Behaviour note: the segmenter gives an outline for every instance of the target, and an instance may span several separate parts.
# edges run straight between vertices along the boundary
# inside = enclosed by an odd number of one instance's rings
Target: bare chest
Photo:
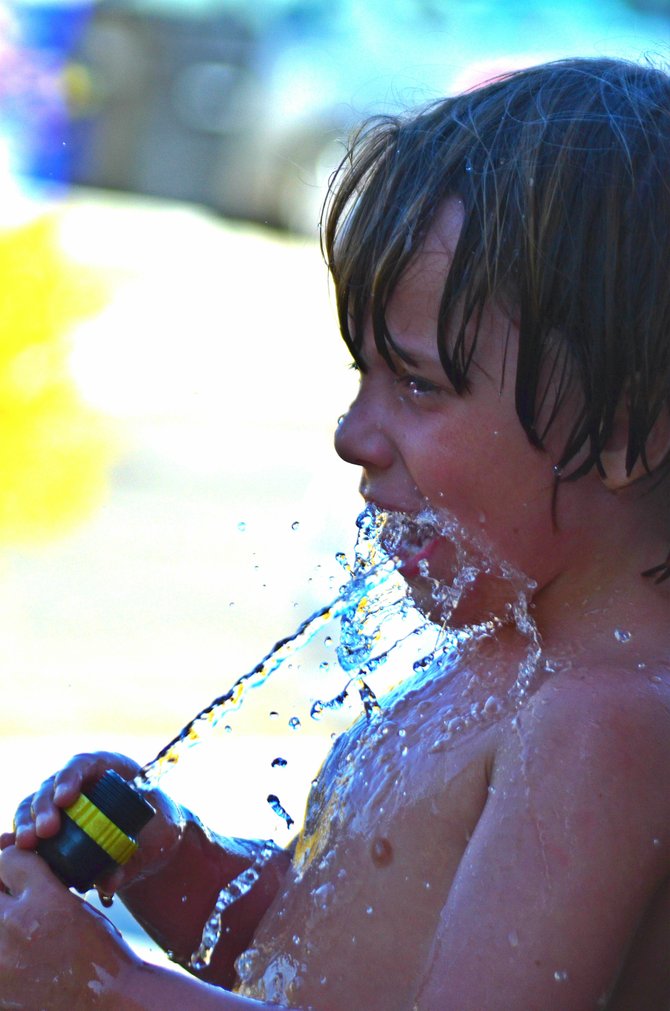
[[[392,707],[378,720],[360,722],[337,743],[313,787],[291,869],[284,888],[263,921],[252,947],[240,960],[241,993],[268,1001],[281,1001],[295,1007],[340,1008],[352,1006],[388,1010],[412,1007],[412,997],[430,950],[440,916],[460,860],[486,800],[489,743],[486,728],[478,725],[460,732],[455,746],[445,746],[445,698],[413,698]]]

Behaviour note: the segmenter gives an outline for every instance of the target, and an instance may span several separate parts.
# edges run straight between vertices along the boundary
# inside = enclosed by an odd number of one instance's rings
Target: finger
[[[8,846],[16,844],[16,838],[14,832],[8,832],[0,834],[0,851],[7,848]]]
[[[34,816],[32,809],[32,796],[23,800],[18,806],[14,816],[14,832],[16,843],[20,848],[33,849],[37,843],[37,839]]]
[[[80,791],[83,775],[80,767],[86,765],[85,756],[77,756],[78,761],[72,770],[68,770],[65,779],[64,788],[57,785],[58,774],[45,780],[35,793],[26,798],[18,805],[14,818],[14,828],[16,843],[20,848],[34,849],[39,838],[46,838],[53,835],[58,831],[61,822],[60,809],[74,802]]]
[[[61,810],[74,803],[87,783],[93,783],[109,769],[113,769],[127,779],[132,779],[140,768],[136,762],[123,756],[106,752],[84,753],[74,756],[59,772],[44,781],[37,791],[18,806],[14,819],[15,843],[20,849],[35,849],[39,840],[51,837],[57,833],[61,824]]]
[[[132,779],[139,770],[138,764],[124,756],[107,752],[99,752],[94,754],[85,753],[77,755],[68,762],[53,778],[53,798],[57,806],[62,807],[67,806],[75,801],[86,783],[92,782],[100,778],[108,770],[113,769],[124,778]]]
[[[54,834],[60,826],[60,813],[53,801],[53,778],[45,781],[34,794],[23,801],[17,809],[14,820],[15,830],[19,844],[22,848],[29,848],[37,841],[37,837],[46,837]]]
[[[58,772],[44,781],[35,793],[20,804],[15,817],[15,828],[19,846],[23,848],[34,848],[38,838],[47,838],[54,835],[59,829],[61,823],[60,810],[69,806],[75,802],[85,784],[96,780],[111,766],[114,756],[104,753],[94,754],[83,753],[75,756]]]

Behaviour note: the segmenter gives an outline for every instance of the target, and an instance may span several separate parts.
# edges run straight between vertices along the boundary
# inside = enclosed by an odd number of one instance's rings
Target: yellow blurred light
[[[57,216],[46,214],[21,226],[0,229],[0,274],[2,289],[0,296],[0,545],[40,541],[61,532],[83,518],[101,499],[115,447],[110,424],[84,404],[68,369],[68,334],[75,323],[99,311],[107,301],[101,277],[68,262],[59,248]]]

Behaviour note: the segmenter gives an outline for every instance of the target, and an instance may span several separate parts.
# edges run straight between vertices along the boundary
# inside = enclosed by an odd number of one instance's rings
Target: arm
[[[220,889],[252,864],[262,846],[259,842],[222,838],[209,831],[188,812],[184,812],[184,825],[178,842],[171,854],[169,864],[158,873],[141,875],[119,890],[120,897],[136,919],[163,949],[172,952],[172,957],[190,971],[189,958],[199,945],[203,928],[212,911]],[[278,850],[276,856],[261,869],[259,879],[248,894],[236,901],[222,917],[222,938],[216,948],[209,967],[196,971],[199,978],[230,987],[235,979],[234,963],[237,956],[249,946],[256,928],[277,892],[290,861],[289,852]]]
[[[157,1008],[187,1008],[191,1011],[251,1011],[269,1006],[234,995],[193,978],[143,963],[125,944],[116,930],[106,918],[65,888],[35,854],[9,846],[0,856],[0,1008],[48,1008],[52,1011],[119,1011],[153,1011]]]
[[[99,883],[109,893],[118,892],[135,917],[158,943],[185,964],[198,945],[203,928],[221,888],[252,863],[260,847],[259,843],[224,839],[210,833],[188,812],[178,807],[160,790],[146,794],[157,813],[140,835],[138,851],[127,864]],[[110,753],[99,753],[94,755],[79,755],[19,806],[15,818],[15,833],[4,836],[1,842],[5,846],[15,841],[19,849],[34,849],[39,839],[55,835],[60,825],[60,810],[74,802],[87,782],[92,782],[108,769],[113,769],[129,781],[138,773],[140,767],[130,759]],[[262,871],[260,879],[251,892],[232,907],[227,915],[225,943],[218,946],[210,967],[200,972],[203,978],[228,987],[234,979],[234,959],[248,944],[261,918],[275,895],[290,860],[288,853],[280,850]]]
[[[445,1011],[506,1011],[510,1008],[541,1008],[545,1011],[584,1011],[606,1006],[641,919],[668,871],[668,771],[667,718],[659,708],[605,685],[591,694],[582,687],[547,683],[515,718],[500,727],[502,738],[494,760],[489,798],[461,861],[440,920],[435,942],[417,998],[418,1006]],[[653,841],[666,840],[661,848]]]

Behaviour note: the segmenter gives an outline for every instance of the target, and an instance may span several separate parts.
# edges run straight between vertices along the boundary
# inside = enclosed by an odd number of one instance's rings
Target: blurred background
[[[0,662],[2,671],[0,817],[7,827],[16,803],[75,750],[105,748],[125,751],[144,763],[190,718],[336,592],[344,576],[335,555],[354,546],[358,479],[332,452],[332,430],[355,390],[339,340],[318,241],[318,211],[350,129],[369,113],[394,111],[471,85],[511,68],[574,54],[616,55],[667,63],[670,38],[670,0],[59,0],[0,1],[0,489]],[[288,839],[290,832],[264,801],[270,791],[300,820],[305,791],[336,726],[309,720],[309,701],[327,694],[319,678],[336,666],[323,639],[247,703],[248,715],[184,758],[167,787],[221,831]],[[159,957],[134,933],[139,949]]]

